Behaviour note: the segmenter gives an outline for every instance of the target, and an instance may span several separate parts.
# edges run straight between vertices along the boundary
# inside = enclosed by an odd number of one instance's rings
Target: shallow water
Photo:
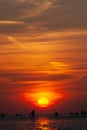
[[[46,117],[41,117],[35,120],[23,119],[6,119],[2,120],[1,118],[0,123],[0,130],[87,130],[87,118],[75,118],[71,119],[71,118],[66,119],[68,118],[56,119],[50,119]]]

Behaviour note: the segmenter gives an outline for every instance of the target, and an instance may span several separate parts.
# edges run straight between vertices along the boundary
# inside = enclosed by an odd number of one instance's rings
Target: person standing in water
[[[35,119],[35,110],[33,109],[31,113],[31,119]]]

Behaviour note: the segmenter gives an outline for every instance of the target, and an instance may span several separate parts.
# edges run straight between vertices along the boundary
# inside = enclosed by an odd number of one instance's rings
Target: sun
[[[38,105],[41,107],[47,107],[49,104],[49,102],[48,98],[44,97],[42,97],[38,99]]]
[[[34,107],[43,109],[44,108],[48,109],[49,108],[54,106],[58,100],[62,98],[63,96],[60,94],[55,92],[47,91],[41,91],[40,93],[38,89],[38,93],[36,90],[36,92],[28,93],[24,93],[23,95],[26,101],[32,105]]]

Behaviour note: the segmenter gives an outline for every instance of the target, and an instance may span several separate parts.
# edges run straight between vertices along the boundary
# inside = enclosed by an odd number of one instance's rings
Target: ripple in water
[[[46,117],[42,117],[38,118],[39,119],[33,121],[28,119],[23,120],[19,119],[21,120],[7,120],[9,119],[4,120],[0,120],[0,130],[87,130],[87,118],[83,119],[82,118],[76,119],[60,119],[54,120],[56,119],[50,119]]]

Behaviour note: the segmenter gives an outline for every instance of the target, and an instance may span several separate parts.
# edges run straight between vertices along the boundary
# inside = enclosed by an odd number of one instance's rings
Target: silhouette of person
[[[85,110],[84,112],[84,117],[86,117],[86,113],[87,114]]]
[[[33,109],[31,113],[31,119],[35,119],[35,110]]]
[[[82,109],[80,113],[83,118],[84,113]]]
[[[54,113],[55,117],[58,117],[58,112],[56,112]]]

